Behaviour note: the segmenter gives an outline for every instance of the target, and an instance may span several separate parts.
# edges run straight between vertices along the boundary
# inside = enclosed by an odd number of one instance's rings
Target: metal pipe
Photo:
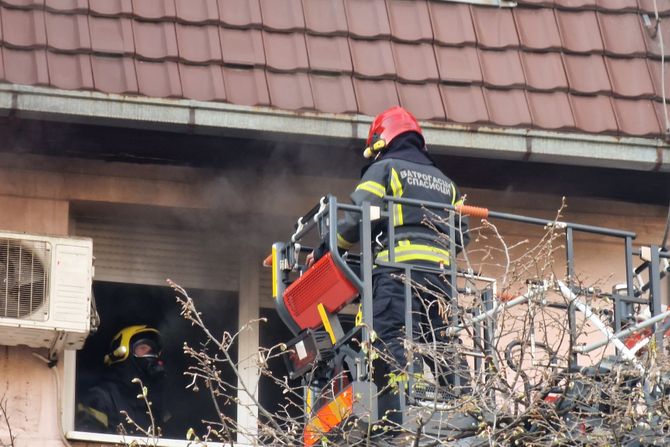
[[[499,300],[495,304],[489,311],[484,312],[468,321],[469,324],[479,322],[487,319],[507,309],[526,302],[539,293],[546,291],[546,286],[542,286],[537,289],[528,292],[502,304]],[[460,325],[458,326],[447,328],[446,334],[449,336],[454,335],[465,329],[465,325]]]
[[[635,292],[634,287],[634,276],[633,255],[632,238],[626,237],[624,242],[625,246],[625,260],[626,276],[627,296],[633,297]]]
[[[609,343],[611,341],[618,340],[634,333],[635,332],[655,324],[670,316],[670,310],[639,323],[636,324],[615,334],[611,334],[608,338],[586,345],[575,346],[575,349],[580,353],[585,353],[590,352]]]
[[[606,335],[606,338],[590,344],[577,346],[573,348],[576,352],[583,353],[590,352],[611,342],[621,350],[625,358],[633,359],[634,355],[630,349],[623,344],[620,339],[629,335],[639,330],[652,325],[662,320],[670,315],[670,311],[655,316],[642,322],[636,324],[626,329],[616,333],[612,333],[595,315],[588,306],[581,302],[575,294],[562,282],[558,281],[559,288],[564,297],[574,303],[594,324],[602,332]]]
[[[561,281],[557,281],[560,290],[565,299],[569,300],[580,311],[605,335],[607,340],[611,340],[614,344],[616,348],[620,350],[625,359],[630,359],[634,358],[629,349],[623,342],[617,338],[613,338],[613,335],[611,331],[593,312],[590,307],[580,301],[576,295]],[[574,350],[581,353],[586,352],[579,349],[580,347],[573,344]],[[603,345],[607,344],[606,341]]]
[[[319,219],[329,211],[329,207],[327,205],[330,201],[331,196],[325,196],[320,199],[319,203],[315,206],[303,216],[302,216],[297,220],[295,232],[291,236],[291,242],[295,243],[314,226],[318,223]]]
[[[660,283],[662,278],[659,266],[660,262],[659,254],[660,248],[655,245],[651,245],[650,250],[651,254],[649,275],[649,279],[651,298],[650,307],[652,316],[655,316],[661,313],[661,294]],[[663,342],[664,334],[657,329],[659,329],[658,325],[654,325],[654,331],[656,338],[657,346],[660,352],[664,352],[663,347],[664,343]]]
[[[373,317],[373,308],[372,267],[372,248],[370,243],[364,243],[371,240],[370,215],[370,203],[364,202],[362,208],[362,222],[360,230],[360,235],[362,243],[362,266],[370,266],[370,268],[361,268],[362,280],[357,280],[361,286],[359,290],[361,291],[361,300],[363,311],[363,332],[362,341],[368,349],[372,349],[370,345],[371,341],[374,324]],[[338,227],[331,225],[331,236],[334,232],[333,229]],[[337,239],[335,234],[332,238]],[[351,268],[346,270],[351,272]],[[338,257],[341,258],[338,252]]]
[[[337,213],[338,205],[335,197],[329,195],[328,200],[328,217],[330,230],[328,234],[328,247],[333,261],[337,266],[362,294],[364,289],[364,281],[359,278],[341,256],[337,247]],[[369,204],[366,208],[365,203],[361,211],[364,219],[367,211],[368,220],[369,222]],[[361,225],[361,231],[365,231],[370,232],[366,225]],[[363,247],[364,254],[367,247]],[[372,250],[368,246],[367,250]]]
[[[568,285],[571,286],[574,278],[574,241],[573,228],[569,227],[566,230],[566,251],[567,277]]]
[[[488,216],[493,218],[545,226],[548,225],[555,225],[562,228],[571,228],[578,231],[615,237],[619,237],[623,238],[628,237],[635,238],[637,233],[610,228],[565,222],[558,222],[553,220],[537,218],[488,210]],[[388,201],[392,200],[398,203],[421,206],[428,208],[436,208],[457,211],[455,205],[435,202],[421,201],[416,199],[400,198],[395,198],[388,196],[384,196],[384,200]]]

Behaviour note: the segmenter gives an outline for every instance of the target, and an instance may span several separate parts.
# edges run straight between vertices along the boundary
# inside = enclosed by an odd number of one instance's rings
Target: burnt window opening
[[[103,360],[105,355],[109,351],[110,341],[119,330],[131,325],[146,324],[160,331],[163,348],[162,356],[166,373],[165,377],[163,401],[164,411],[170,418],[161,425],[161,438],[183,440],[186,432],[192,427],[197,433],[205,433],[207,424],[201,421],[219,421],[208,389],[201,382],[197,392],[185,387],[192,381],[184,373],[194,362],[183,353],[184,342],[195,348],[200,347],[205,340],[205,335],[181,316],[174,291],[167,287],[95,281],[93,288],[101,323],[97,332],[89,337],[83,349],[77,353],[76,380],[76,406],[90,389],[102,380],[107,370]],[[215,334],[221,334],[225,331],[236,333],[238,326],[238,297],[236,292],[189,289],[188,291],[208,328]],[[226,405],[220,402],[220,408],[227,417],[236,418],[237,408],[231,404]],[[222,379],[235,384],[235,375],[229,367],[222,370]],[[234,346],[230,356],[237,359],[237,345]],[[80,422],[75,420],[75,430],[82,431]]]

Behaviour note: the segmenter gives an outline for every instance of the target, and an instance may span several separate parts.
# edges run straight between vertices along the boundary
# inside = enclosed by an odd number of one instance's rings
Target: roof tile
[[[140,18],[147,20],[151,20],[172,19],[176,18],[175,2],[171,0],[132,0],[133,13]]]
[[[265,72],[261,69],[254,68],[250,69],[224,67],[224,82],[228,100],[235,104],[254,106],[261,106],[270,104],[269,96]]]
[[[515,47],[519,45],[519,40],[516,29],[511,10],[503,8],[477,7],[473,6],[471,10],[478,42],[481,47],[496,48],[502,48]]]
[[[409,42],[428,41],[432,41],[433,37],[431,26],[431,22],[426,0],[387,0],[388,11],[391,29],[394,38],[400,40]]]
[[[374,80],[360,79],[354,78],[354,86],[359,113],[373,116],[393,106],[399,105],[399,100],[394,80]]]
[[[666,134],[670,132],[670,123],[666,124],[666,115],[663,110],[664,106],[662,102],[652,101],[652,104],[654,108],[662,133]],[[670,110],[668,110],[668,104],[666,101],[666,110],[668,115],[670,121]]]
[[[43,4],[43,0],[3,0],[3,2],[12,7],[23,8],[29,8],[33,6],[40,6]]]
[[[58,14],[46,13],[45,16],[47,40],[49,47],[63,51],[90,50],[91,46],[89,29],[87,16],[76,14]]]
[[[135,63],[132,58],[124,57],[117,57],[99,56],[93,55],[91,58],[94,84],[96,89],[108,93],[138,93],[137,77],[135,69]]]
[[[5,79],[10,83],[34,85],[45,85],[49,84],[48,66],[46,58],[46,50],[42,49],[32,50],[17,50],[6,47],[2,48],[5,71]]]
[[[534,126],[546,129],[570,129],[575,127],[574,121],[567,93],[561,92],[528,92],[527,95],[529,108]]]
[[[89,0],[89,7],[92,12],[98,15],[108,16],[129,15],[133,13],[132,0]]]
[[[597,7],[604,10],[621,11],[629,11],[633,12],[637,10],[638,6],[637,0],[596,0]]]
[[[437,60],[441,81],[466,83],[475,82],[482,82],[482,75],[476,47],[436,47]]]
[[[432,44],[413,44],[393,43],[392,48],[395,55],[395,59],[403,62],[398,64],[397,71],[398,77],[406,81],[420,81],[435,80],[439,79],[434,50]]]
[[[236,104],[269,105],[292,110],[374,114],[391,105],[401,104],[413,110],[420,119],[516,126],[649,136],[661,133],[658,100],[661,96],[660,45],[654,31],[652,0],[518,0],[519,8],[503,9],[427,0],[0,0],[0,78],[16,83],[49,85],[67,89],[95,89],[112,93],[128,93],[232,102]],[[666,47],[670,48],[670,21],[661,22]],[[670,2],[657,2],[663,18],[670,14]],[[651,16],[652,25],[646,28],[640,10]],[[670,73],[665,81],[670,91]]]
[[[207,25],[203,26],[179,24],[179,22],[176,26],[177,43],[180,59],[195,63],[203,63],[213,61],[218,61],[222,60],[221,44],[219,36],[218,27],[213,25]]]
[[[632,100],[613,98],[612,100],[615,112],[618,118],[621,132],[628,135],[647,136],[657,134],[661,131],[652,100]]]
[[[180,21],[195,23],[215,23],[219,21],[218,5],[216,0],[175,0],[175,6],[176,14]]]
[[[88,0],[45,0],[45,6],[47,10],[57,11],[62,12],[87,12],[89,8],[89,4]]]
[[[390,77],[395,76],[396,72],[390,41],[382,40],[369,41],[365,40],[350,39],[351,50],[354,70],[357,74],[367,77]]]
[[[529,88],[539,90],[567,90],[568,84],[560,53],[541,53],[521,52],[521,58],[527,84]]]
[[[670,21],[666,20],[660,20],[660,33],[655,32],[655,28],[656,24],[654,19],[651,19],[651,25],[648,27],[644,26],[642,34],[648,52],[656,56],[660,57],[662,53],[661,50],[661,43],[660,39],[662,34],[663,40],[663,47],[666,57],[670,56]]]
[[[520,86],[525,85],[525,80],[518,50],[492,51],[480,50],[479,55],[484,83],[493,86],[501,87]]]
[[[606,53],[616,55],[645,55],[646,50],[639,17],[637,14],[624,14],[598,13],[597,16],[599,20]]]
[[[489,118],[481,86],[461,86],[441,85],[440,88],[445,106],[447,119],[449,121],[466,124],[483,123],[487,122]]]
[[[638,0],[638,5],[640,9],[645,12],[653,14],[655,10],[655,5],[658,9],[659,13],[665,13],[670,12],[670,2],[659,2],[655,0]]]
[[[135,43],[136,47],[136,52],[139,56],[149,59],[178,58],[178,53],[175,26],[174,22],[151,22],[133,21],[132,23]]]
[[[76,54],[76,55],[47,52],[48,67],[51,84],[58,88],[75,90],[82,89],[93,89],[94,87],[90,56],[87,54]]]
[[[222,50],[222,54],[223,62],[228,64],[251,65],[265,65],[265,55],[262,38],[260,30],[248,29],[231,29],[220,27],[219,31]]]
[[[656,97],[661,98],[663,97],[663,86],[661,85],[662,73],[661,66],[661,62],[655,60],[647,59],[648,67],[652,82],[654,86],[654,90]],[[666,97],[670,96],[670,62],[665,62],[665,71],[664,75],[665,83],[665,93]]]
[[[294,110],[299,110],[314,109],[314,104],[309,77],[306,73],[278,73],[268,72],[267,75],[268,88],[272,105],[283,109]]]
[[[267,32],[263,31],[263,39],[268,67],[278,70],[286,70],[307,69],[309,66],[305,41],[304,34],[300,33],[281,33]]]
[[[553,7],[554,5],[554,0],[517,0],[516,4],[521,5],[540,6],[546,6]]]
[[[263,20],[263,24],[265,28],[275,30],[282,30],[286,31],[303,29],[305,26],[301,0],[260,0],[261,11]]]
[[[616,133],[618,128],[609,97],[600,95],[596,96],[586,96],[570,95],[570,99],[575,119],[575,123],[577,128],[583,131],[593,133]]]
[[[597,55],[569,55],[565,54],[563,57],[569,85],[571,91],[582,93],[590,93],[607,92],[611,91],[611,87],[603,56]]]
[[[518,8],[513,11],[514,16],[522,46],[525,48],[537,50],[556,49],[561,47],[561,42],[557,24],[553,9],[547,8],[530,9]]]
[[[445,120],[445,112],[437,83],[415,84],[408,84],[398,83],[397,86],[401,105],[412,112],[417,119],[422,120]]]
[[[583,53],[602,52],[603,46],[595,11],[590,11],[570,12],[566,11],[556,10],[556,14],[559,30],[564,47],[571,52]]]
[[[91,44],[93,52],[120,54],[132,54],[135,52],[131,20],[126,18],[106,18],[89,16],[89,25],[91,37]]]
[[[429,2],[429,8],[435,40],[441,43],[450,45],[475,44],[476,38],[469,6],[465,4],[440,2]]]
[[[46,45],[46,37],[44,12],[39,10],[25,10],[0,7],[0,25],[5,43],[17,47],[33,47]]]
[[[302,4],[306,23],[306,28],[313,32],[321,34],[334,34],[338,33],[346,35],[348,30],[345,10],[343,0],[303,0]]]
[[[554,0],[556,5],[563,8],[574,9],[595,9],[596,4],[596,0]]]
[[[306,35],[306,40],[310,69],[316,71],[339,72],[351,73],[352,69],[351,55],[349,48],[348,39],[344,37],[333,37]]]
[[[316,110],[332,113],[357,113],[357,107],[352,80],[350,76],[346,75],[331,76],[319,75],[311,75],[311,82]]]
[[[151,97],[177,97],[182,96],[181,84],[178,64],[175,62],[160,62],[136,61],[135,66],[136,66],[139,90],[140,94]]]
[[[225,101],[226,99],[222,69],[220,65],[205,65],[207,66],[184,64],[179,64],[179,71],[182,82],[184,96],[189,99],[204,101]]]
[[[222,22],[231,26],[245,27],[251,25],[260,25],[262,22],[259,0],[217,0],[219,8],[219,16]]]
[[[652,97],[654,94],[654,90],[648,67],[644,59],[625,59],[605,58],[605,60],[612,86],[613,93],[617,95],[631,97]]]
[[[525,94],[523,90],[514,89],[510,90],[501,90],[484,88],[484,95],[491,120],[494,123],[503,126],[522,126],[529,127],[531,124],[531,119]]]
[[[389,20],[384,0],[345,0],[345,6],[349,27],[349,32],[354,36],[364,37],[390,36],[390,29]]]

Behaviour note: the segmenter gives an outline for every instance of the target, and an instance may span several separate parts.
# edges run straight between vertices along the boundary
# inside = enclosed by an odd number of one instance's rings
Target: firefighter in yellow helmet
[[[142,390],[137,383],[133,383],[133,379],[138,378],[148,390],[148,399],[151,403],[151,410],[156,424],[160,425],[163,420],[162,396],[165,371],[161,355],[162,346],[159,330],[145,325],[132,325],[124,328],[113,337],[108,352],[103,359],[107,370],[102,380],[86,392],[77,406],[77,430],[112,433],[117,433],[119,424],[127,422],[121,411],[125,411],[140,427],[147,428],[151,425],[146,403],[141,399],[137,399]]]

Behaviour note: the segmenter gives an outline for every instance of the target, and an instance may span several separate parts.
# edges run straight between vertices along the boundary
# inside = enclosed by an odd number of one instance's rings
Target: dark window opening
[[[89,337],[83,350],[77,353],[76,403],[80,402],[89,389],[101,381],[109,367],[105,366],[103,359],[109,349],[110,341],[119,330],[131,325],[146,324],[160,331],[163,346],[162,357],[165,369],[165,378],[163,398],[163,407],[170,417],[161,427],[163,438],[183,439],[189,428],[193,428],[197,433],[204,433],[207,425],[201,421],[219,421],[208,389],[200,383],[198,392],[186,388],[191,379],[183,374],[194,362],[183,353],[184,341],[193,347],[200,347],[206,338],[198,328],[194,327],[181,316],[174,291],[167,287],[113,283],[96,281],[93,287],[101,322],[99,330]],[[229,292],[189,289],[189,294],[193,299],[207,326],[213,334],[221,335],[225,331],[236,333],[238,326],[238,298],[236,293]],[[237,409],[235,405],[219,403],[222,413],[235,419]],[[222,379],[235,384],[235,376],[230,368],[223,368]],[[237,359],[237,346],[230,353],[233,359]],[[82,425],[76,421],[75,429],[80,430]]]

